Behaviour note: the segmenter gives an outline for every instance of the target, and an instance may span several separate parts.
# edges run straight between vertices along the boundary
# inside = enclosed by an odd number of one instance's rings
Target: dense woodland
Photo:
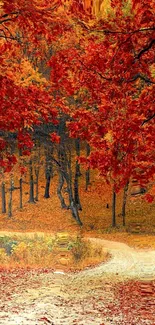
[[[24,324],[103,325],[135,325],[154,324],[155,262],[155,73],[155,0],[0,0],[0,190],[0,325]]]
[[[12,218],[13,191],[19,191],[19,208],[23,209],[23,187],[26,183],[28,187],[29,203],[37,203],[40,198],[40,176],[44,181],[44,195],[45,199],[50,199],[50,185],[54,176],[57,183],[57,193],[62,209],[69,209],[73,218],[82,226],[80,215],[82,208],[80,193],[80,178],[84,180],[85,192],[89,188],[91,181],[91,173],[95,168],[104,186],[105,182],[111,187],[111,202],[106,202],[106,208],[111,210],[111,226],[116,227],[116,202],[118,192],[123,193],[121,210],[123,227],[125,225],[126,203],[129,188],[135,184],[135,193],[142,193],[145,200],[151,203],[155,199],[150,191],[155,175],[155,126],[154,122],[155,114],[155,60],[154,56],[155,44],[154,1],[93,1],[86,0],[56,1],[2,0],[0,4],[0,46],[1,50],[0,91],[1,96],[0,111],[0,162],[2,214],[7,214],[8,218]]]

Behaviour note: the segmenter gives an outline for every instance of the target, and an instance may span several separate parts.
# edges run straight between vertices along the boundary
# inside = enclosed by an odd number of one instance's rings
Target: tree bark
[[[62,190],[64,183],[64,178],[60,170],[59,173],[59,179],[58,183],[57,192],[58,197],[60,200],[61,206],[63,209],[67,209],[67,206],[64,199],[62,195]]]
[[[38,201],[39,197],[39,176],[41,161],[40,163],[41,157],[41,148],[40,139],[35,141],[35,155],[33,159],[34,165],[35,180],[34,185],[35,183],[35,201]]]
[[[78,209],[74,199],[73,192],[72,173],[72,162],[71,147],[68,145],[66,145],[66,141],[67,141],[65,133],[65,116],[62,116],[61,122],[59,124],[59,134],[61,138],[60,144],[59,147],[59,151],[58,151],[60,171],[62,174],[67,185],[67,189],[69,197],[69,207],[71,210],[72,215],[73,217],[80,226],[82,226],[82,223],[80,219]]]
[[[83,225],[79,215],[78,208],[74,199],[73,195],[72,184],[72,180],[71,176],[65,173],[64,177],[65,177],[67,185],[67,188],[69,196],[69,202],[70,206],[69,207],[71,211],[73,217],[80,226],[82,226]]]
[[[90,169],[89,167],[86,171],[85,176],[85,182],[86,180],[85,185],[86,183],[85,187],[86,192],[88,189],[89,184],[90,186]],[[86,156],[88,157],[90,154],[90,146],[87,142],[86,147]]]
[[[50,198],[50,186],[51,178],[50,171],[48,170],[46,170],[46,179],[45,192],[44,197],[47,198],[45,199]]]
[[[32,159],[30,159],[29,164],[29,176],[30,174],[29,184],[30,188],[29,186],[29,203],[35,203],[34,196],[34,183],[33,174],[33,170]]]
[[[39,166],[35,171],[36,178],[35,181],[35,201],[38,201],[39,197]]]
[[[79,216],[79,214],[78,209],[74,200],[71,200],[70,203],[70,207],[72,214],[73,218],[75,218],[75,219],[80,226],[84,225],[83,224]]]
[[[53,177],[53,171],[52,158],[51,160],[53,153],[53,147],[51,144],[50,148],[48,148],[45,154],[46,154],[46,158],[45,175],[46,181],[44,197],[47,199],[50,198],[50,191],[51,177]]]
[[[112,227],[116,227],[116,194],[113,188],[112,197]]]
[[[74,184],[74,198],[76,205],[78,209],[78,210],[82,211],[82,208],[80,200],[79,191],[79,182],[78,167],[78,162],[76,161],[75,173]]]
[[[24,208],[23,207],[23,190],[22,186],[23,182],[22,178],[20,178],[19,183],[20,197],[20,209]]]
[[[10,181],[9,195],[8,208],[8,216],[9,218],[12,217],[12,193],[14,189],[14,184],[12,178]]]
[[[77,160],[76,161],[75,169],[74,186],[74,197],[75,203],[78,209],[82,211],[82,208],[80,200],[79,191],[79,177],[81,176],[80,167],[80,166]],[[78,139],[76,139],[75,142],[76,153],[79,158],[80,155],[80,140]]]
[[[126,208],[127,196],[129,183],[128,181],[124,188],[123,198],[122,211],[122,216],[123,220],[122,218],[123,224],[124,227],[126,224],[125,215],[126,217]]]
[[[70,207],[73,218],[77,221],[77,223],[81,226],[83,225],[79,215],[78,208],[75,201],[73,197],[72,188],[70,186],[68,187],[69,197]]]
[[[6,213],[6,201],[5,186],[5,182],[2,182],[1,192],[2,194],[2,213]]]

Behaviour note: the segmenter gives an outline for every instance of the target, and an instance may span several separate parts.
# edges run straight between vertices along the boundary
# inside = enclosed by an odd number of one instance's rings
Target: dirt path
[[[150,280],[155,278],[155,250],[147,249],[136,249],[131,247],[126,244],[118,242],[112,241],[96,238],[86,238],[93,244],[96,246],[102,246],[105,251],[109,252],[111,256],[110,260],[106,263],[102,264],[91,269],[84,270],[78,274],[78,277],[88,276],[95,275],[101,275],[106,277],[110,276],[111,277],[116,276],[121,280],[130,279],[137,279]],[[38,231],[37,233],[33,232],[29,232],[24,233],[20,232],[12,232],[0,231],[0,236],[6,236],[17,235],[22,237],[26,236],[32,238],[36,236],[42,236],[47,235]],[[56,235],[50,232],[48,235],[53,237]]]
[[[22,273],[15,271],[12,273],[1,273],[0,325],[44,325],[48,324],[61,325],[122,325],[126,324],[131,325],[154,325],[153,313],[155,285],[155,251],[137,250],[121,243],[108,241],[102,239],[90,238],[89,240],[96,245],[103,245],[105,249],[111,254],[111,259],[106,263],[78,273],[64,273],[59,270],[55,272],[50,271],[45,273],[32,271]]]
[[[96,245],[100,245],[104,247],[111,255],[111,259],[106,263],[89,270],[85,270],[80,273],[79,276],[99,275],[106,276],[113,276],[117,275],[121,280],[132,278],[144,280],[148,280],[155,279],[155,250],[140,250],[132,248],[125,244],[117,242],[111,241],[95,238],[89,238],[90,241]]]

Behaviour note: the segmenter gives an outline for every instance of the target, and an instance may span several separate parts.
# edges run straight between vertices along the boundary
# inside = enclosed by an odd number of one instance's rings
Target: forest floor
[[[121,208],[122,204],[122,192],[117,196],[116,221],[117,225],[114,230],[111,226],[111,187],[103,183],[100,178],[93,178],[89,187],[88,191],[85,191],[85,185],[82,179],[81,181],[80,192],[81,202],[83,209],[80,213],[80,217],[83,223],[83,227],[81,228],[77,225],[76,221],[72,218],[70,210],[63,210],[61,209],[59,200],[56,194],[57,180],[56,175],[51,182],[50,198],[45,200],[44,196],[45,184],[43,180],[39,183],[39,201],[33,204],[28,203],[29,196],[28,191],[28,185],[24,184],[23,193],[23,210],[18,209],[19,203],[19,191],[17,190],[13,192],[13,216],[9,219],[6,214],[1,215],[0,220],[0,230],[10,232],[30,232],[55,233],[61,231],[66,231],[70,233],[80,234],[85,237],[96,237],[123,242],[135,247],[144,248],[155,248],[155,242],[154,238],[155,232],[155,202],[151,203],[146,202],[143,195],[131,196],[129,191],[126,210],[126,227],[122,226]],[[64,192],[63,195],[67,203],[67,193]],[[155,186],[152,187],[151,193],[155,194]],[[108,203],[109,208],[106,207]]]
[[[47,199],[43,198],[44,188],[43,181],[40,185],[39,201],[34,204],[28,204],[28,190],[25,184],[24,193],[24,207],[22,211],[18,208],[19,195],[18,191],[13,193],[13,218],[8,218],[6,214],[0,217],[0,237],[25,236],[30,238],[53,236],[60,232],[66,232],[70,235],[80,236],[87,239],[97,247],[103,246],[105,251],[109,252],[109,258],[102,263],[96,260],[96,264],[102,264],[87,268],[87,263],[83,265],[84,270],[77,272],[70,272],[62,267],[54,268],[40,267],[32,268],[26,267],[12,268],[1,266],[0,273],[0,286],[1,290],[0,307],[0,325],[45,325],[49,324],[58,325],[137,325],[154,325],[155,321],[153,317],[155,294],[155,242],[154,238],[155,220],[155,203],[147,204],[141,195],[134,198],[129,195],[127,204],[126,227],[122,227],[121,207],[122,195],[118,195],[117,204],[117,229],[111,229],[111,189],[107,185],[103,185],[99,179],[90,186],[87,192],[81,186],[81,198],[83,210],[80,214],[83,225],[82,229],[78,226],[68,210],[62,210],[58,199],[55,193],[56,181],[54,177],[51,187],[51,197]],[[108,202],[110,208],[105,208]],[[64,193],[66,200],[68,195]]]

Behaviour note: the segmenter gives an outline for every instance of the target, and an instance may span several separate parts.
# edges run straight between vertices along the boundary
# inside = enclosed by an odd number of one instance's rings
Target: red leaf
[[[60,143],[60,136],[57,135],[56,132],[54,132],[50,134],[51,140],[51,141],[56,143]]]
[[[146,194],[144,198],[145,198],[147,202],[152,203],[154,200],[154,196],[150,194]]]

